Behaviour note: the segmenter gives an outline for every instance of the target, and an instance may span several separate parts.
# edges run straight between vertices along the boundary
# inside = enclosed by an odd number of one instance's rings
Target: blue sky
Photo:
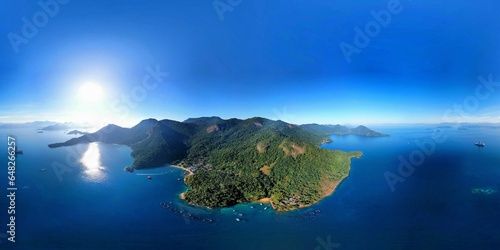
[[[352,124],[401,123],[457,121],[464,122],[500,122],[500,86],[491,87],[492,82],[500,81],[500,17],[497,13],[500,3],[494,0],[472,1],[361,0],[350,3],[335,0],[301,1],[283,1],[243,0],[233,7],[229,4],[239,2],[221,0],[215,9],[212,1],[128,1],[40,0],[49,4],[48,10],[34,1],[20,0],[0,2],[0,14],[3,18],[0,24],[0,80],[2,87],[0,94],[0,122],[20,122],[37,120],[84,121],[130,125],[147,118],[183,120],[190,117],[218,115],[224,118],[261,116],[296,123],[329,123]],[[364,29],[376,20],[372,13],[387,13],[391,7],[391,20],[374,32],[368,43],[350,56],[350,63],[339,46],[343,43],[355,46],[356,28]],[[96,101],[91,101],[80,92],[81,86],[91,82],[103,89],[103,96]],[[33,24],[38,31],[24,34],[25,20]],[[490,88],[480,87],[479,75],[486,79],[491,76]],[[26,40],[13,40],[14,36]]]

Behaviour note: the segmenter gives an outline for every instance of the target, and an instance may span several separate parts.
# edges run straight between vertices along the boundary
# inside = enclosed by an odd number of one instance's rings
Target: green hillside
[[[370,129],[365,126],[361,125],[355,128],[350,128],[346,126],[338,125],[329,125],[309,124],[300,125],[302,128],[312,133],[323,135],[348,135],[348,134],[364,136],[374,137],[383,136],[389,136],[389,135],[377,132]]]

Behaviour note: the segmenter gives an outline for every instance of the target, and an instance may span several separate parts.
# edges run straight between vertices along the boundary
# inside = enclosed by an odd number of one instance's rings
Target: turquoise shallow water
[[[4,249],[337,249],[422,249],[426,248],[455,249],[471,248],[493,249],[500,245],[500,133],[500,129],[480,129],[458,130],[451,128],[439,128],[448,137],[444,142],[435,144],[435,150],[401,183],[395,184],[393,193],[383,175],[387,172],[398,173],[399,157],[408,158],[418,147],[414,140],[428,140],[437,128],[417,127],[381,128],[382,132],[391,134],[391,137],[369,138],[354,136],[333,136],[334,143],[322,146],[329,149],[362,150],[364,155],[361,159],[353,159],[350,176],[341,183],[334,194],[312,207],[294,212],[278,214],[258,204],[244,204],[229,208],[211,210],[191,206],[179,200],[178,195],[186,188],[181,181],[184,174],[182,170],[169,167],[125,173],[122,168],[132,163],[129,147],[115,145],[97,144],[50,149],[47,144],[72,138],[62,132],[48,132],[39,135],[35,130],[21,129],[0,132],[0,137],[6,139],[7,133],[16,137],[19,146],[25,153],[17,158],[16,243],[12,244],[3,239],[0,245]],[[1,187],[0,212],[1,225],[7,224],[7,171],[4,167],[5,174],[0,174]],[[480,150],[472,144],[478,140],[484,140],[488,145]],[[7,142],[0,149],[6,157]],[[168,208],[161,206],[164,201]],[[99,164],[93,165],[97,158]]]

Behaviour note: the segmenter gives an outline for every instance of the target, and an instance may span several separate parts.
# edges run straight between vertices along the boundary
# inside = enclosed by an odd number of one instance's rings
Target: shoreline
[[[352,158],[360,159],[361,158],[363,154],[361,151],[356,151],[360,153],[359,154],[351,156],[349,159],[350,163],[348,166],[348,173],[339,180],[334,182],[333,181],[331,187],[321,198],[321,199],[314,203],[309,205],[302,205],[297,208],[300,209],[310,207],[320,202],[327,197],[333,194],[342,181],[343,181],[348,177],[350,176],[351,167],[352,163]],[[294,211],[292,210],[287,210],[290,211]]]
[[[193,172],[188,169],[181,166],[177,165],[168,164],[167,166],[168,166],[184,170],[184,171],[188,172],[188,175],[194,174]]]
[[[188,173],[184,175],[183,181],[184,185],[186,185],[185,183],[185,179],[186,177],[194,174],[193,172],[186,168],[182,167],[178,165],[169,164],[168,166],[175,168],[181,169],[185,171],[186,172]],[[184,201],[186,200],[185,197],[185,191],[179,194],[179,198]]]
[[[333,186],[332,190],[327,192],[321,199],[323,199],[333,194],[337,188],[340,183],[345,179],[348,177],[349,177],[349,172],[347,175],[340,180],[336,182],[335,183],[334,181],[332,186]],[[350,173],[350,168],[349,171]]]
[[[252,203],[258,203],[269,204],[267,203],[271,204],[272,207],[275,211],[276,209],[276,208],[274,204],[270,198],[263,198],[261,199],[260,199],[254,202],[249,202]]]
[[[332,190],[327,192],[326,195],[321,198],[322,199],[323,199],[333,194],[334,192],[337,188],[340,183],[348,177],[350,176],[351,167],[352,163],[352,158],[360,159],[362,157],[363,153],[361,152],[359,152],[359,154],[355,156],[350,157],[349,162],[350,160],[350,164],[348,166],[348,170],[346,176],[345,176],[338,181],[337,182],[333,182],[333,188]]]

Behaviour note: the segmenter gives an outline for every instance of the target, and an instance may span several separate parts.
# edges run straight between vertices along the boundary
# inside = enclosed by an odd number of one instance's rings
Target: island
[[[337,124],[338,125],[328,125],[310,124],[301,125],[304,129],[314,133],[328,135],[355,135],[371,137],[384,137],[390,135],[386,134],[380,133],[370,129],[365,126],[361,125],[357,127],[353,128],[349,128],[349,127]]]
[[[188,190],[181,196],[188,202],[195,205],[207,207],[226,207],[248,202],[267,201],[278,211],[287,211],[309,206],[316,203],[333,192],[339,183],[349,175],[351,158],[361,158],[362,152],[346,152],[320,148],[321,144],[331,141],[325,133],[294,124],[257,117],[243,120],[234,118],[225,120],[218,117],[189,118],[182,122],[170,120],[146,119],[130,129],[111,124],[106,126],[94,133],[89,133],[62,143],[49,144],[51,148],[85,143],[98,142],[126,145],[132,148],[133,165],[125,167],[127,171],[162,166],[168,164],[183,168],[190,173],[183,178]],[[326,125],[314,125],[317,129]]]
[[[80,135],[78,134],[84,135],[89,133],[78,130],[73,130],[68,132],[65,134],[72,135]]]
[[[75,129],[88,128],[88,125],[82,124],[73,123],[69,122],[65,122],[67,123],[56,123],[49,125],[46,126],[42,128],[37,129],[39,130],[44,131],[51,131],[66,130]]]

